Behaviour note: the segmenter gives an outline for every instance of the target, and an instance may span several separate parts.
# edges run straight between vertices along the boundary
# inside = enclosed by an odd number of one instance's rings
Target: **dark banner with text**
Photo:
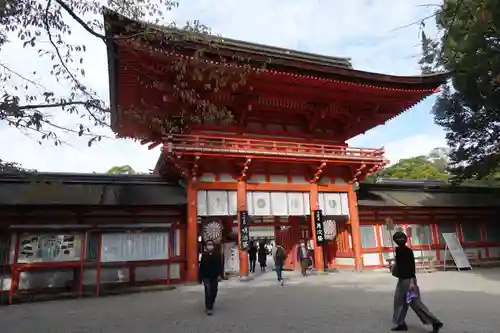
[[[316,244],[321,245],[325,242],[325,237],[323,221],[323,217],[322,210],[314,210],[313,212],[315,228],[316,240]]]
[[[249,223],[248,212],[246,211],[240,211],[239,214],[239,231],[240,235],[239,240],[240,249],[243,250],[248,250],[250,245]]]

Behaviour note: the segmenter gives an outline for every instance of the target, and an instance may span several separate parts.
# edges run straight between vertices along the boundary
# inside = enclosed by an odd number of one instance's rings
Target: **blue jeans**
[[[283,279],[282,274],[283,270],[283,266],[281,265],[275,265],[275,268],[277,276],[278,281],[281,281]]]

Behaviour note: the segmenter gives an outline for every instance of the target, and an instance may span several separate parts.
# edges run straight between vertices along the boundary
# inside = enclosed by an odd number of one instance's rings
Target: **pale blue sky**
[[[181,24],[187,20],[197,19],[210,27],[214,33],[237,39],[328,55],[351,57],[355,68],[369,71],[399,75],[419,75],[417,57],[419,53],[418,25],[391,31],[396,28],[418,20],[429,15],[434,8],[418,7],[428,4],[428,0],[381,0],[377,1],[361,0],[338,1],[326,0],[256,0],[252,1],[234,0],[181,0],[179,8],[170,13],[170,19]],[[158,150],[151,151],[130,140],[106,140],[95,147],[88,148],[84,140],[63,134],[63,138],[71,145],[56,148],[49,143],[39,147],[35,137],[28,137],[13,129],[0,124],[0,158],[20,162],[27,167],[45,171],[88,172],[103,172],[114,165],[129,164],[141,172],[153,167],[159,154]],[[430,97],[418,106],[389,122],[350,141],[351,146],[368,147],[378,147],[385,146],[388,158],[393,162],[399,159],[424,154],[434,147],[445,145],[443,132],[434,124],[430,111],[435,97]],[[39,59],[36,53],[37,49],[23,49],[19,43],[12,43],[0,51],[0,60],[19,72],[54,90],[65,93],[65,83],[57,83],[45,74],[51,65],[49,59]],[[86,43],[88,51],[85,59],[86,73],[85,81],[97,91],[103,98],[108,99],[107,61],[104,45],[75,25],[73,37]],[[77,120],[54,110],[54,116],[71,126],[77,124]],[[34,70],[43,74],[31,75]],[[432,21],[426,25],[432,27]]]

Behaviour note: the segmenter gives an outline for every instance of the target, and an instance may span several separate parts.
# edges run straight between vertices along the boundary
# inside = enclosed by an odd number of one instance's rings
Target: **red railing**
[[[207,135],[172,135],[165,139],[163,150],[167,152],[172,152],[196,154],[236,156],[259,155],[273,157],[286,157],[331,160],[354,160],[368,162],[381,163],[385,162],[383,149],[357,148],[321,143],[305,143],[289,141],[274,141],[267,139],[260,139],[240,137],[223,137]]]

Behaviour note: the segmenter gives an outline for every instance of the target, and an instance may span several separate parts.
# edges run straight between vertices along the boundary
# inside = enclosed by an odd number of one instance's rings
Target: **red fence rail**
[[[384,149],[360,148],[356,148],[338,145],[319,143],[307,143],[288,141],[274,141],[266,139],[223,137],[207,135],[172,135],[165,138],[164,149],[167,152],[174,152],[192,154],[196,154],[236,156],[257,155],[273,157],[289,157],[315,159],[330,160],[349,160],[377,163],[385,163],[384,153]]]

